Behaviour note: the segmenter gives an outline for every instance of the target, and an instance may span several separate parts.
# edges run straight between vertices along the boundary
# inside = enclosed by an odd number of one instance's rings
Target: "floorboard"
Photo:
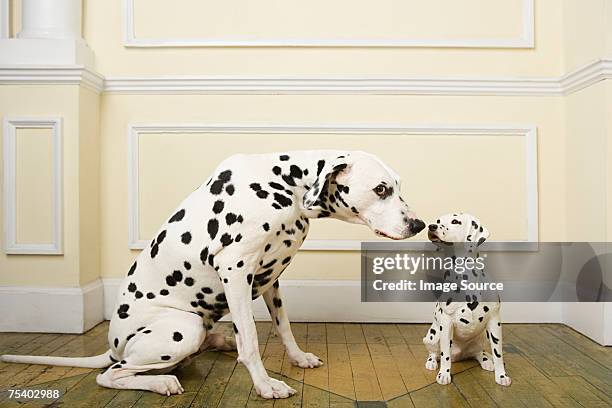
[[[507,372],[514,378],[510,388],[499,387],[495,382],[493,373],[482,370],[474,360],[452,364],[453,381],[448,387],[435,384],[436,373],[423,368],[427,355],[421,339],[429,327],[425,324],[298,323],[292,325],[296,341],[304,350],[318,355],[325,363],[318,369],[302,369],[292,365],[271,322],[257,322],[258,339],[264,365],[272,377],[285,381],[298,391],[291,399],[265,400],[257,395],[246,368],[236,362],[236,352],[207,351],[192,359],[191,363],[174,371],[185,389],[184,394],[168,397],[142,391],[104,389],[96,384],[95,377],[101,370],[77,368],[0,363],[0,408],[46,408],[51,401],[9,399],[8,389],[60,389],[63,396],[52,406],[116,408],[157,407],[175,408],[202,407],[295,408],[302,407],[349,408],[362,406],[403,408],[434,407],[612,407],[612,349],[600,346],[567,326],[555,324],[508,324],[504,326],[504,346]],[[32,354],[66,356],[83,356],[99,354],[106,350],[108,322],[104,322],[82,335],[26,333],[0,333],[0,354]],[[221,323],[215,328],[215,332],[232,335],[231,323]]]

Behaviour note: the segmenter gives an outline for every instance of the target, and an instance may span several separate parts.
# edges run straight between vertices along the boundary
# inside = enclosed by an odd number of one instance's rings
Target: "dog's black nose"
[[[411,219],[409,223],[409,227],[410,231],[414,234],[416,234],[423,230],[425,228],[425,224],[422,220],[418,219]]]
[[[430,231],[436,231],[438,227],[437,224],[430,224],[429,227],[428,227]]]

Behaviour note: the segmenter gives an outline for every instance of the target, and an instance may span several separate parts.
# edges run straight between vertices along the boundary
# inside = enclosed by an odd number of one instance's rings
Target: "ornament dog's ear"
[[[489,238],[490,234],[488,229],[482,225],[482,223],[475,217],[471,216],[471,221],[470,219],[471,224],[466,241],[474,243],[479,246],[483,243]]]
[[[304,194],[302,202],[304,210],[315,210],[321,208],[320,205],[327,195],[329,185],[335,178],[340,173],[349,171],[350,167],[349,160],[349,154],[339,157],[332,161],[319,160],[317,164],[317,178],[308,191]]]

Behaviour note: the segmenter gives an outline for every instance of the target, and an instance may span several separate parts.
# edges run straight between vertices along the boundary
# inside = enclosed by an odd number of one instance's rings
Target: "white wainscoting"
[[[128,244],[130,249],[142,249],[146,247],[149,237],[144,239],[139,236],[140,227],[139,204],[139,137],[148,133],[171,133],[242,134],[246,133],[261,134],[358,134],[375,135],[379,134],[416,135],[446,135],[465,136],[484,135],[508,137],[525,137],[525,163],[526,184],[527,232],[526,242],[537,242],[538,238],[537,131],[534,126],[447,126],[357,125],[353,124],[343,125],[274,125],[228,124],[131,124],[128,130]],[[300,250],[360,250],[362,240],[314,240],[306,239]]]
[[[62,179],[63,175],[62,168],[62,120],[58,118],[4,118],[4,182],[3,186],[4,204],[4,249],[7,254],[34,254],[51,255],[63,253],[63,210],[62,206],[63,200]],[[53,239],[51,243],[18,243],[16,239],[17,224],[16,217],[16,193],[17,189],[16,182],[16,131],[20,128],[44,128],[53,129],[53,212],[52,233]]]
[[[522,8],[521,35],[515,38],[488,38],[428,39],[395,38],[391,39],[367,39],[331,38],[323,39],[305,38],[299,39],[277,38],[260,39],[236,38],[137,38],[135,31],[135,13],[134,0],[123,0],[123,11],[122,22],[124,46],[129,47],[265,47],[434,47],[457,48],[535,48],[535,31],[534,0],[522,0]]]
[[[0,39],[4,39],[9,38],[10,21],[10,17],[9,0],[0,0]]]
[[[66,333],[82,333],[104,320],[104,292],[101,280],[97,280],[82,287],[69,288],[49,287],[38,287],[0,286],[0,308],[3,312],[0,321],[0,332],[43,332]]]

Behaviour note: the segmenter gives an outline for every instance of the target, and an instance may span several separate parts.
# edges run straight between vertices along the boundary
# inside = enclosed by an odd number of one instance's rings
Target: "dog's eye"
[[[451,221],[451,224],[459,224],[460,226],[461,222],[458,220],[454,219]]]
[[[387,187],[381,184],[380,184],[374,188],[374,191],[378,196],[383,197],[386,195],[387,191]]]

